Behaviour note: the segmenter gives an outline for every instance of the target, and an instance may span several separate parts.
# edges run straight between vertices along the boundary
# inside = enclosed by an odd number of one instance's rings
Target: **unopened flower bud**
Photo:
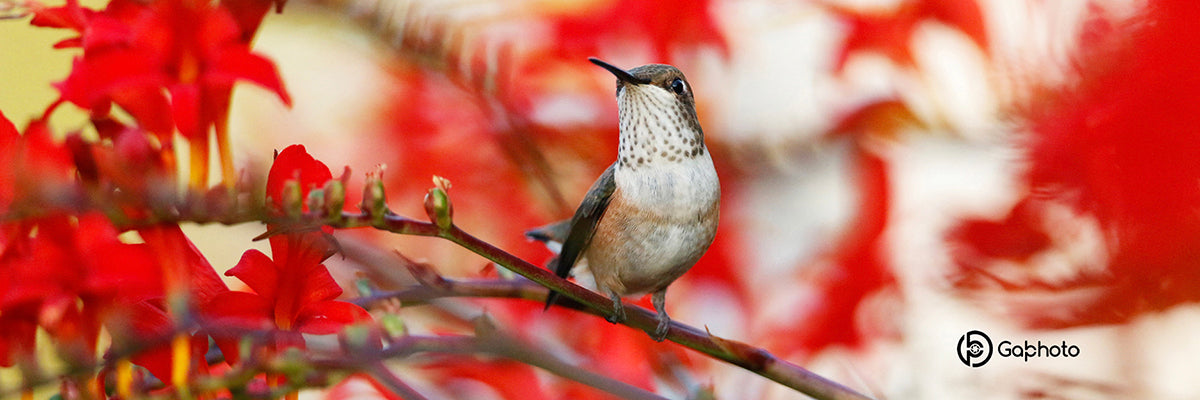
[[[339,336],[339,340],[344,349],[351,354],[377,354],[382,348],[382,339],[379,330],[372,326],[367,324],[353,324],[345,327]]]
[[[382,315],[379,319],[380,324],[383,329],[385,334],[387,334],[389,338],[399,338],[408,334],[407,326],[404,321],[399,315],[392,313],[388,313]]]
[[[435,187],[429,189],[424,199],[424,204],[425,210],[430,220],[443,230],[449,229],[453,224],[452,218],[453,214],[453,207],[448,197],[447,189],[451,186],[449,180],[438,176],[434,176],[433,180]]]
[[[342,220],[342,211],[344,207],[345,199],[345,187],[342,181],[338,180],[331,180],[325,184],[323,191],[325,196],[324,201],[326,218],[336,222]]]
[[[381,224],[388,211],[386,201],[386,196],[384,186],[382,180],[382,166],[374,173],[368,173],[364,188],[363,198],[360,207],[366,213],[371,216],[374,224]]]
[[[299,181],[291,180],[284,183],[282,194],[281,204],[285,215],[289,218],[294,219],[299,218],[303,212],[303,202],[300,185]]]
[[[308,193],[308,196],[306,204],[309,213],[321,215],[325,212],[324,208],[325,196],[322,189],[314,189]]]

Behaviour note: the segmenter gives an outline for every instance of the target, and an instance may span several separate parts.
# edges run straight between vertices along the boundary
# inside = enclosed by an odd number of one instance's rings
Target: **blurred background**
[[[1200,326],[1200,163],[1195,128],[1200,110],[1199,7],[1187,1],[1029,0],[662,1],[290,0],[282,14],[268,16],[254,47],[277,63],[294,103],[290,110],[264,89],[241,85],[233,101],[234,156],[240,168],[265,176],[273,151],[298,142],[335,171],[351,168],[351,188],[360,187],[364,174],[384,165],[389,204],[398,214],[422,218],[421,198],[435,174],[449,179],[458,226],[538,265],[552,254],[521,236],[524,230],[570,216],[591,182],[616,158],[617,124],[612,75],[585,61],[592,55],[627,69],[651,62],[677,65],[695,88],[698,112],[722,182],[721,222],[716,242],[699,264],[670,289],[667,303],[673,319],[757,346],[877,398],[1198,398],[1200,385],[1190,367],[1200,350],[1191,328]],[[710,392],[720,399],[804,398],[773,382],[597,318],[521,300],[459,299],[397,310],[417,333],[468,332],[471,319],[486,312],[498,325],[595,371],[681,399]],[[509,360],[448,356],[396,363],[422,392],[445,398],[601,398],[605,395]],[[498,272],[479,257],[439,239],[340,231],[348,256],[326,262],[347,289],[363,277],[384,289],[413,284],[389,253],[390,248],[429,264],[448,277],[496,276]],[[65,77],[73,53],[49,48],[68,33],[31,28],[21,20],[0,21],[0,107],[19,127],[58,96],[50,84]],[[975,329],[999,341],[1078,345],[1078,357],[1015,358],[996,356],[976,369],[960,362],[959,338]],[[263,227],[192,226],[186,229],[220,272],[234,265]],[[377,396],[368,385],[351,380],[315,397]],[[61,129],[80,129],[86,117],[57,113],[53,123]]]

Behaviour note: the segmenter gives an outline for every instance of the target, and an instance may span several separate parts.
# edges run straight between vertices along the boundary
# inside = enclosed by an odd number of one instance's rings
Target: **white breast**
[[[634,294],[655,291],[677,278],[691,268],[713,241],[717,221],[715,208],[719,206],[719,184],[709,156],[705,154],[681,162],[615,170],[614,180],[625,207],[637,209],[630,213],[640,217],[635,221],[625,221],[624,239],[629,241],[620,246],[633,257],[613,257],[615,278],[621,282],[622,294]]]
[[[626,201],[640,209],[670,219],[678,219],[680,223],[695,219],[699,215],[707,211],[719,199],[719,183],[710,155],[706,153],[671,163],[653,163],[634,168],[617,168],[614,172],[614,180]]]

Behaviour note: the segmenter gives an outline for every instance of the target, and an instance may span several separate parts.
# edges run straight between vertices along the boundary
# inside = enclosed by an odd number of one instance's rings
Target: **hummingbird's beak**
[[[589,57],[588,60],[594,64],[604,68],[610,72],[623,82],[635,84],[649,84],[651,80],[636,77],[624,70],[599,59],[594,57]]]

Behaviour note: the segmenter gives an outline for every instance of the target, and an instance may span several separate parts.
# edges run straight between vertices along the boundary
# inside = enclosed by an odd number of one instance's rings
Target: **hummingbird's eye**
[[[671,83],[670,87],[673,92],[677,94],[683,94],[686,90],[686,85],[683,80],[679,78],[675,78]]]

